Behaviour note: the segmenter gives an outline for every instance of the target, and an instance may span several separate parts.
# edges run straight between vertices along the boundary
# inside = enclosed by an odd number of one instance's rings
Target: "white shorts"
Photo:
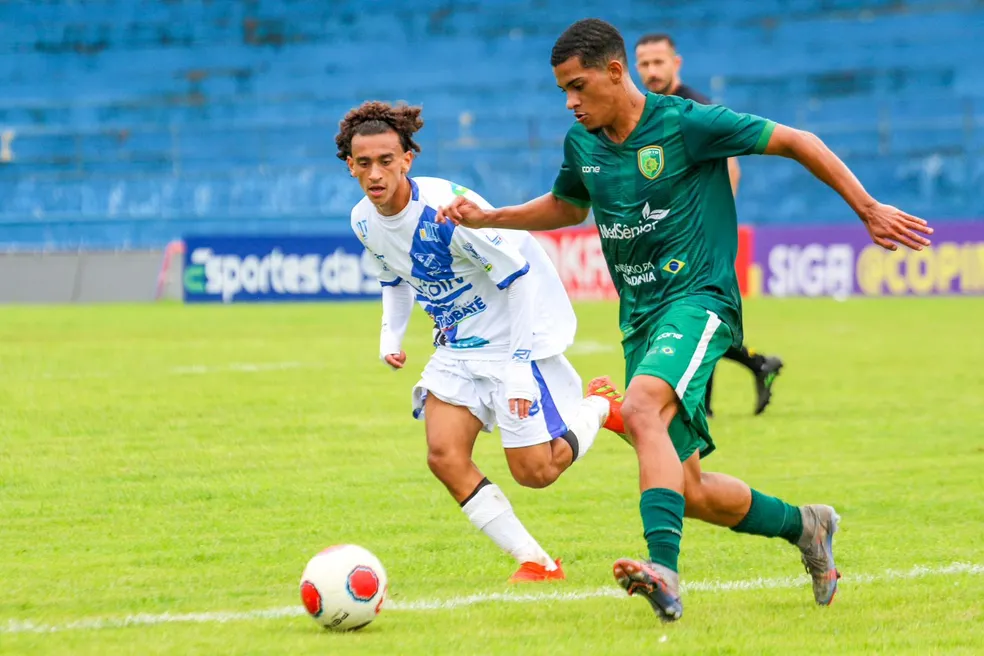
[[[533,371],[539,387],[538,395],[526,419],[520,419],[510,412],[504,381],[500,376],[505,367],[502,361],[459,360],[439,351],[430,359],[412,393],[413,414],[416,419],[424,419],[424,405],[428,393],[449,404],[466,408],[483,423],[483,430],[490,432],[498,425],[501,433],[503,448],[521,448],[547,442],[569,432],[565,418],[574,419],[583,396],[581,378],[562,354],[533,362]]]

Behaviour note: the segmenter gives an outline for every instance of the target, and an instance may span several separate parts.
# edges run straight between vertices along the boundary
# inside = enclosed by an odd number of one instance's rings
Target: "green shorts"
[[[679,400],[679,410],[667,430],[682,462],[698,450],[703,458],[715,449],[707,424],[705,402],[707,384],[717,362],[732,345],[733,331],[714,313],[691,302],[680,302],[674,304],[623,343],[626,365],[626,382],[631,381],[634,376],[645,375],[661,378],[674,389]]]

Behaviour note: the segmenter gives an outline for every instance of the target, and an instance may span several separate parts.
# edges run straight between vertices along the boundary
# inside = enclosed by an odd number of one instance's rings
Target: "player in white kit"
[[[368,102],[346,114],[336,138],[339,158],[343,159],[367,196],[352,209],[352,228],[374,260],[382,290],[383,315],[379,357],[396,370],[405,366],[406,355],[401,346],[415,300],[434,321],[435,350],[412,394],[413,416],[425,421],[430,469],[456,499],[472,523],[521,564],[510,582],[564,579],[559,560],[553,560],[522,525],[502,491],[481,473],[471,458],[478,433],[499,426],[508,464],[516,481],[527,487],[544,488],[590,449],[597,433],[613,413],[609,399],[599,396],[582,397],[581,379],[563,355],[575,336],[576,318],[558,274],[541,246],[526,232],[469,229],[435,222],[437,209],[461,194],[486,207],[488,203],[475,193],[443,179],[407,177],[418,147],[411,136],[423,126],[419,108]]]

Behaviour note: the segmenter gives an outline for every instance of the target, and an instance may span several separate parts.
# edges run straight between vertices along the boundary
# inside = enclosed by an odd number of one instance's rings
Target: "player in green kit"
[[[814,135],[718,106],[703,106],[689,100],[640,92],[629,77],[624,41],[616,29],[602,20],[586,19],[573,24],[557,39],[551,58],[554,74],[577,121],[565,139],[563,163],[552,192],[523,205],[486,211],[462,197],[440,212],[440,216],[466,226],[548,230],[581,223],[592,206],[606,259],[620,298],[620,316],[628,386],[619,415],[639,458],[642,520],[650,560],[619,559],[613,566],[617,581],[631,594],[642,594],[664,621],[682,616],[677,567],[684,515],[739,532],[786,540],[797,547],[812,579],[815,602],[825,606],[833,600],[839,576],[833,558],[833,539],[839,517],[828,505],[795,506],[755,490],[732,476],[702,471],[700,459],[715,449],[705,417],[704,396],[707,380],[723,353],[742,341],[741,301],[734,268],[737,246],[737,216],[727,168],[728,157],[758,154],[792,157],[840,194],[858,214],[876,244],[894,251],[898,244],[917,250],[928,244],[926,222],[873,199],[844,164]],[[597,379],[588,390],[620,402],[609,380]]]

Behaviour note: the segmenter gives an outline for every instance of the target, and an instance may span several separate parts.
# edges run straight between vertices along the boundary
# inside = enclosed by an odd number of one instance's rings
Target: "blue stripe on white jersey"
[[[413,238],[409,254],[412,261],[412,276],[428,282],[451,279],[457,277],[451,267],[453,259],[450,248],[455,227],[453,223],[448,222],[440,224],[436,222],[437,211],[433,207],[423,206]]]

